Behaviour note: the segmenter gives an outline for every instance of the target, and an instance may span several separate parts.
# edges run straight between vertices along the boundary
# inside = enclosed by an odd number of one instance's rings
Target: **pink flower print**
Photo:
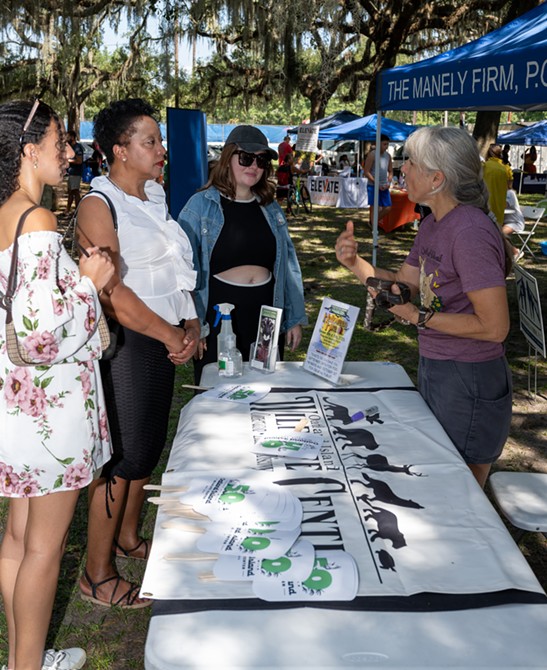
[[[109,441],[109,435],[107,415],[105,410],[101,410],[99,418],[99,424],[100,436],[103,441]]]
[[[9,466],[4,463],[0,463],[0,492],[6,495],[14,494],[17,490],[19,479],[16,473],[14,473],[12,466]]]
[[[80,378],[85,399],[87,400],[92,389],[90,374],[86,371],[82,371],[80,374]]]
[[[20,405],[22,411],[27,414],[34,417],[39,417],[43,415],[47,407],[47,400],[45,391],[40,387],[35,387],[34,385],[32,395],[25,403]]]
[[[66,277],[64,278],[59,277],[57,284],[62,294],[65,294],[68,288],[69,288],[69,284]]]
[[[35,331],[24,340],[23,344],[29,353],[32,359],[39,362],[46,363],[50,362],[55,359],[59,351],[57,343],[52,333],[45,331],[41,333],[37,331]]]
[[[65,306],[64,302],[62,298],[53,298],[53,305],[54,313],[57,317],[63,314],[65,307]]]
[[[90,472],[88,467],[83,463],[78,463],[80,464],[71,465],[66,468],[63,478],[63,484],[70,489],[79,489],[86,485],[90,477]]]
[[[85,321],[85,327],[88,333],[93,333],[95,329],[97,321],[96,312],[93,308],[88,308],[88,317]]]
[[[16,368],[7,375],[5,383],[4,392],[7,406],[11,408],[27,404],[33,394],[34,386],[29,370],[26,368]]]
[[[45,256],[45,257],[40,258],[37,268],[37,277],[40,279],[47,279],[49,275],[51,267],[50,257]]]
[[[21,480],[17,488],[17,493],[22,497],[29,497],[36,496],[40,491],[38,483],[36,480],[27,476]]]
[[[77,292],[76,294],[79,299],[85,304],[92,306],[94,306],[95,301],[93,296],[91,293]]]

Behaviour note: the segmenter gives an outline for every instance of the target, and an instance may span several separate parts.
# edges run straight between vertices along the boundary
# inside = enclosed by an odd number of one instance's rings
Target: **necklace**
[[[123,193],[125,193],[125,191],[109,176],[111,175],[107,175],[107,178],[113,185],[117,190]]]
[[[107,178],[113,185],[117,190],[126,195],[131,195],[129,196],[135,197],[141,200],[142,201],[148,201],[148,197],[147,197],[145,192],[143,197],[139,195],[135,195],[126,191],[120,186],[108,175]]]

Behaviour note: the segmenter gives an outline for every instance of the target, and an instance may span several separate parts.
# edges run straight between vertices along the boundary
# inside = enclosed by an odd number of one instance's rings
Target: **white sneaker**
[[[53,649],[47,650],[44,652],[42,670],[79,670],[84,666],[86,659],[86,654],[84,650],[79,648],[70,648],[57,651]]]

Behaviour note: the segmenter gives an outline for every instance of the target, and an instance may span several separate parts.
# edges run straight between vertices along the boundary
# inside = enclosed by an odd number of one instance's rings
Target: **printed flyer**
[[[324,298],[314,329],[303,366],[306,370],[335,384],[338,382],[359,313],[359,308],[328,298]]]

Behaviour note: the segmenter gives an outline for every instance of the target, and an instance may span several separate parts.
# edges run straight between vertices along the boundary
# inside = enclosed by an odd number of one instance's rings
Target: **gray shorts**
[[[79,175],[69,175],[68,178],[68,191],[78,191],[80,188],[81,180],[81,176]]]
[[[510,369],[504,356],[491,361],[475,363],[436,360],[420,357],[418,376],[419,391],[467,464],[486,464],[495,462],[500,456],[509,433],[512,411],[512,382]]]

